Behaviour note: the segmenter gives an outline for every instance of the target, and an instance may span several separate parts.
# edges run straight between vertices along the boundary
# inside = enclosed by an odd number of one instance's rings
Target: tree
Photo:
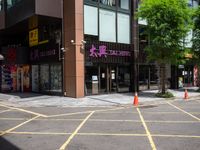
[[[197,64],[198,68],[198,83],[200,80],[200,70],[199,72],[200,68],[200,5],[196,10],[194,14],[194,26],[193,33],[192,44],[193,42],[192,48],[194,57],[192,58],[194,58],[194,62]],[[200,89],[200,82],[198,85]]]
[[[150,43],[146,49],[148,56],[148,60],[153,60],[157,62],[160,68],[160,75],[161,91],[164,95],[166,91],[165,86],[165,64],[174,64],[183,63],[184,59],[183,60],[185,54],[185,50],[183,42],[183,38],[186,37],[187,33],[191,27],[192,18],[191,20],[192,15],[191,11],[187,4],[186,0],[143,0],[138,10],[138,17],[147,20],[147,32],[150,36]]]

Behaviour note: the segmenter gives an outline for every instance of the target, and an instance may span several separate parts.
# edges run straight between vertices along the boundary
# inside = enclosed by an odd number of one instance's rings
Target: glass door
[[[117,67],[115,66],[110,66],[108,67],[109,69],[109,92],[117,92],[117,84],[118,86],[117,81]]]

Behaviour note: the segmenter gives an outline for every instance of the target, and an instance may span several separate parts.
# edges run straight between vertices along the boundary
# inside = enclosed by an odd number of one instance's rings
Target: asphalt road
[[[136,107],[130,106],[98,108],[90,107],[52,107],[24,108],[10,107],[4,103],[0,102],[0,150],[65,150],[63,149],[71,150],[152,150],[196,150],[200,149],[200,100],[192,100],[186,101],[182,101],[164,102],[163,104],[159,104]]]

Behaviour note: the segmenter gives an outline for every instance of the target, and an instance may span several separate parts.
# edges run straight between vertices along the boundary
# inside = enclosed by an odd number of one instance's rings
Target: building
[[[6,58],[1,62],[1,88],[1,92],[26,92],[26,91],[50,94],[59,94],[71,97],[82,97],[86,95],[106,93],[136,91],[138,90],[138,57],[139,53],[138,36],[138,27],[137,20],[134,19],[134,11],[138,7],[137,0],[41,0],[0,0],[0,53]]]

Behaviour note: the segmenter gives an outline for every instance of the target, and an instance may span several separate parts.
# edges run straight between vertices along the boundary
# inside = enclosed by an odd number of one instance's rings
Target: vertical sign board
[[[31,47],[37,45],[38,45],[38,28],[30,31],[29,32],[29,46]]]

